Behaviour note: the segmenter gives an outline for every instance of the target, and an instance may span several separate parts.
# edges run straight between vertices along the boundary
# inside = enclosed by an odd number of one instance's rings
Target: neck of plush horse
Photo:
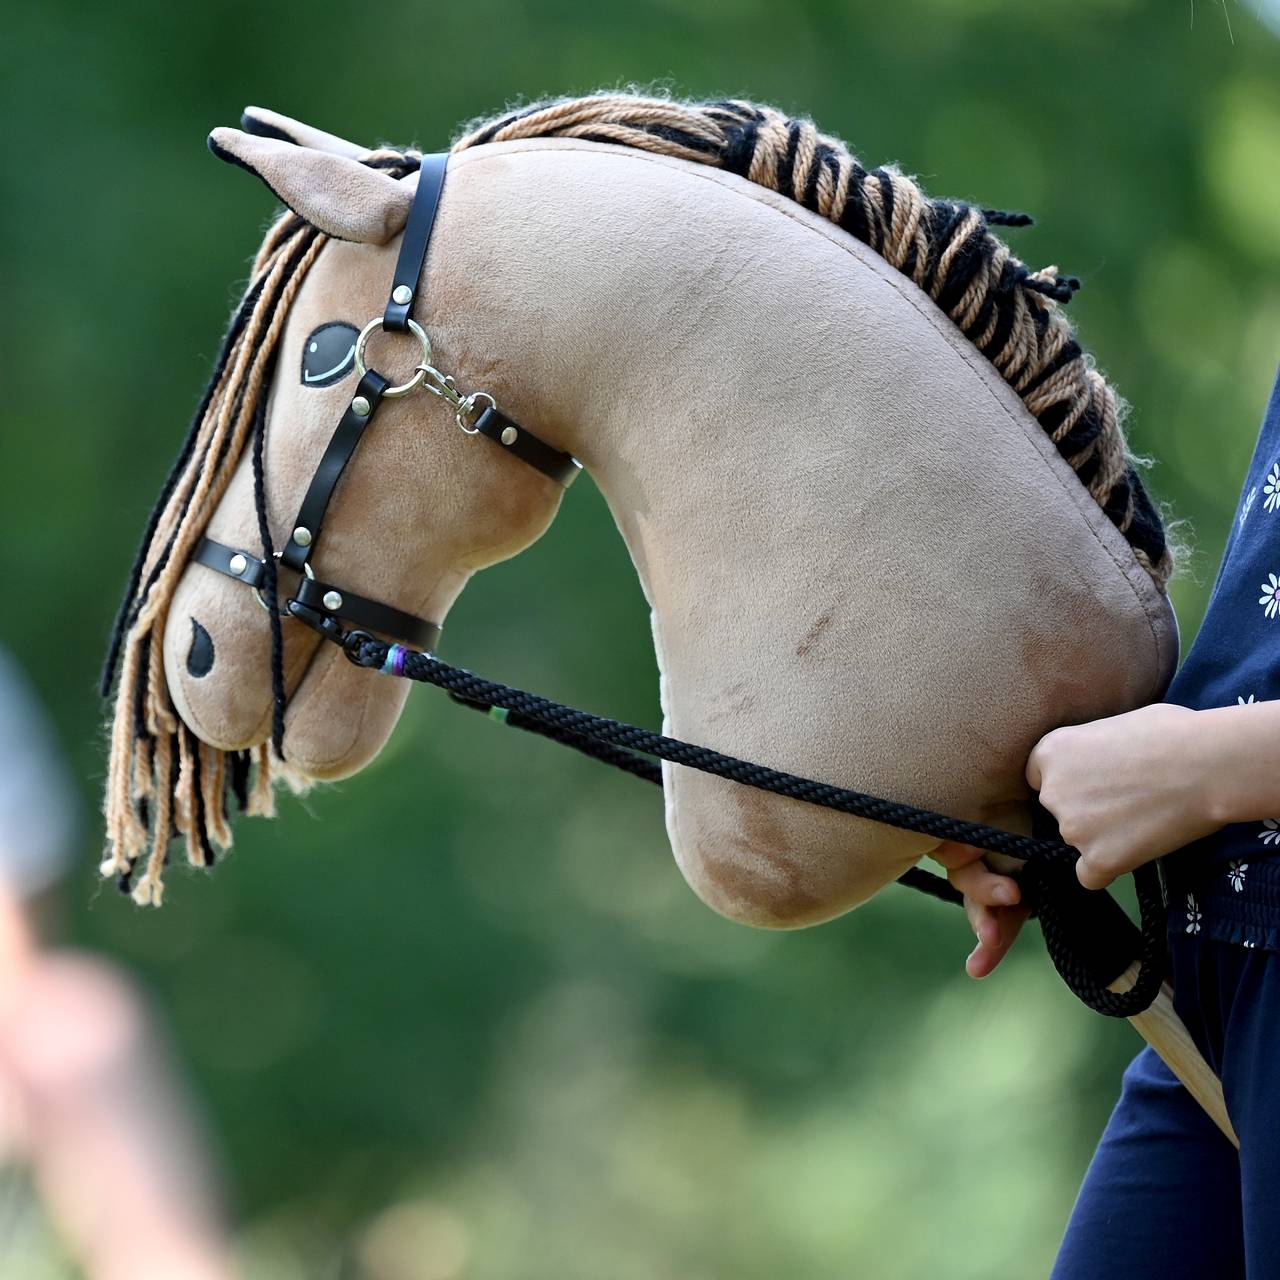
[[[756,186],[703,167],[578,143],[530,142],[459,155],[438,251],[452,282],[442,339],[518,419],[581,459],[604,491],[652,606],[667,732],[775,767],[975,818],[1025,826],[1029,807],[1021,769],[1040,724],[1061,713],[1064,691],[1031,674],[1025,635],[1006,637],[990,621],[1007,608],[1028,616],[1038,568],[1003,552],[1023,531],[1002,531],[997,552],[975,528],[987,518],[954,492],[966,473],[994,493],[1007,484],[1033,530],[1038,502],[1027,481],[1060,487],[1062,462],[1009,388],[912,284],[837,228]],[[697,892],[723,913],[767,926],[811,923],[848,910],[908,867],[935,842],[683,770],[667,770],[667,825],[680,866]],[[983,556],[1010,561],[979,602],[955,594],[949,577],[992,576]],[[1092,539],[1093,531],[1027,531],[1038,552],[1045,538]],[[991,424],[1020,412],[1015,449]],[[1026,681],[1018,706],[1006,693]],[[1003,662],[1009,684],[991,685]]]

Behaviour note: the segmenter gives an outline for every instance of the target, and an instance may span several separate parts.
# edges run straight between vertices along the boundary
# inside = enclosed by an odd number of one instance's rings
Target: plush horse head
[[[1164,589],[1171,565],[1160,522],[1128,458],[1113,393],[1079,347],[1060,308],[1077,282],[1023,265],[988,227],[1020,219],[929,197],[895,169],[865,170],[841,143],[771,110],[736,101],[698,106],[612,95],[531,108],[480,127],[454,145],[414,313],[429,338],[361,329],[382,314],[422,161],[416,154],[366,149],[259,110],[210,138],[215,153],[257,174],[290,209],[269,232],[196,419],[142,544],[108,668],[120,668],[107,805],[111,874],[126,877],[139,901],[159,901],[161,867],[174,831],[200,866],[229,841],[224,794],[268,811],[273,780],[333,779],[359,771],[389,738],[407,686],[359,669],[280,608],[304,587],[289,570],[297,513],[338,422],[359,409],[357,356],[399,383],[431,387],[387,401],[331,495],[321,544],[292,564],[398,612],[440,623],[473,572],[524,549],[548,527],[564,494],[562,482],[473,431],[476,408],[496,403],[549,449],[579,458],[607,497],[652,609],[666,732],[764,764],[1021,831],[1034,805],[1022,773],[1031,746],[1050,728],[1126,710],[1159,697],[1176,663],[1177,631]],[[667,828],[680,869],[703,900],[731,917],[771,927],[810,924],[853,908],[929,852],[934,841],[666,765]],[[257,590],[200,549],[238,548]]]

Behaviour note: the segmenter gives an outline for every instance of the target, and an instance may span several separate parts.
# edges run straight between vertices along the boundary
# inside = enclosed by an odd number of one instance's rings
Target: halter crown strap
[[[411,318],[445,179],[449,156],[447,152],[423,156],[419,170],[418,185],[405,228],[391,290],[383,316],[383,327],[391,331],[406,332]]]

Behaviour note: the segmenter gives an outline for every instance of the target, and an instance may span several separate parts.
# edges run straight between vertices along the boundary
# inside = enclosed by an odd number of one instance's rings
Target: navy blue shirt
[[[1280,519],[1280,377],[1265,416],[1203,623],[1190,651],[1166,694],[1166,700],[1195,710],[1280,699]],[[1170,928],[1180,932],[1267,950],[1280,949],[1280,825],[1280,814],[1259,822],[1232,824],[1163,860],[1171,896]]]

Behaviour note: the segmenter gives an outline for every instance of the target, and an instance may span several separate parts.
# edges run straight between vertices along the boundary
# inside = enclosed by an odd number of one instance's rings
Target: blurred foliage
[[[1135,1036],[1075,1004],[1029,937],[997,978],[975,987],[960,968],[970,940],[960,914],[893,890],[845,920],[801,934],[757,934],[714,917],[686,890],[666,851],[659,804],[648,789],[417,694],[387,754],[362,777],[287,806],[276,824],[242,824],[235,857],[206,882],[175,874],[165,911],[143,915],[92,881],[103,756],[96,669],[131,551],[197,395],[269,205],[258,185],[208,158],[203,135],[258,102],[355,138],[442,145],[463,121],[520,97],[655,82],[687,96],[743,94],[811,115],[873,162],[896,159],[935,192],[1036,212],[1040,225],[1014,236],[1021,256],[1081,274],[1087,286],[1072,307],[1086,341],[1132,404],[1131,437],[1198,550],[1174,591],[1186,638],[1198,623],[1274,368],[1280,324],[1280,62],[1275,5],[1171,5],[1153,0],[843,0],[644,0],[613,6],[473,0],[468,4],[86,4],[5,2],[1,86],[10,160],[0,173],[6,423],[0,435],[0,578],[8,588],[0,638],[25,662],[54,713],[84,786],[85,874],[67,889],[70,938],[118,957],[154,994],[221,1138],[248,1275],[389,1280],[776,1277],[1025,1277],[1044,1273]],[[630,719],[657,722],[655,675],[643,602],[602,500],[584,483],[541,545],[476,582],[450,618],[450,653],[483,671]]]

